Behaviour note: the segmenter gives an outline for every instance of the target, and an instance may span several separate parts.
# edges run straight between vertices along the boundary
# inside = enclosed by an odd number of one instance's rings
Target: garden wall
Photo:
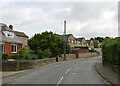
[[[50,58],[46,59],[34,60],[27,60],[23,61],[25,60],[13,61],[3,61],[2,64],[2,70],[6,71],[11,70],[18,70],[29,69],[39,67],[47,64],[54,63],[56,62],[56,58]],[[75,54],[66,54],[66,60],[72,60],[78,58],[82,58],[94,56],[95,56],[99,55],[95,53],[80,53],[79,55]],[[62,57],[59,57],[58,61],[63,61],[63,59],[64,55],[62,53]]]

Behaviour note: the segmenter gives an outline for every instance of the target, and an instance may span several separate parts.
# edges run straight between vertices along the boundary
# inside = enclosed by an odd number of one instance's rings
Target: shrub
[[[115,65],[120,65],[119,61],[120,63],[120,42],[115,39],[106,38],[103,43],[102,46],[102,56],[103,62],[108,63]]]
[[[3,53],[2,56],[2,60],[7,60],[9,58],[8,54]]]
[[[90,52],[96,52],[96,50],[92,49],[90,50],[88,51]]]
[[[49,49],[43,51],[40,49],[38,49],[38,53],[37,51],[38,55],[39,60],[40,59],[49,58],[51,57],[51,53]]]
[[[8,57],[10,58],[8,59],[15,59],[15,60],[19,59],[18,55],[12,55]]]
[[[21,49],[18,51],[18,58],[24,60],[28,60],[29,58],[29,54],[31,50],[30,51],[29,47],[25,47]]]
[[[29,59],[34,60],[38,59],[38,56],[37,55],[35,56],[34,56]]]

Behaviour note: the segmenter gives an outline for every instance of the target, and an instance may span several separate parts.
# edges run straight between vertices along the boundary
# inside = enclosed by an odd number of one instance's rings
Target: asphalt
[[[14,74],[14,78],[11,78],[11,79],[12,81],[9,81],[8,77],[4,78],[3,81],[4,81],[3,84],[54,84],[58,85],[63,84],[106,84],[106,81],[99,76],[95,69],[95,63],[100,60],[101,60],[101,56],[99,56],[95,57],[83,58],[69,61],[65,61],[56,63],[41,67],[35,69],[29,70],[24,73],[20,73],[22,74],[16,78]],[[12,76],[8,76],[11,77],[13,77]],[[15,79],[13,80],[12,79]]]

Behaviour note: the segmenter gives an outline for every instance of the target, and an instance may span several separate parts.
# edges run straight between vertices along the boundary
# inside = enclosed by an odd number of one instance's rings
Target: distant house
[[[101,44],[97,39],[98,44],[98,48],[100,48]]]
[[[88,44],[88,47],[92,49],[94,48],[94,45],[93,40],[86,40]]]
[[[4,52],[2,53],[7,53],[9,55],[14,55],[18,54],[18,50],[22,48],[24,44],[24,42],[22,42],[20,38],[19,39],[18,34],[15,34],[17,33],[13,30],[13,26],[11,25],[8,27],[6,24],[0,23],[0,51]]]
[[[84,37],[80,38],[76,38],[71,34],[66,34],[66,40],[68,40],[68,42],[72,49],[76,46],[87,46],[88,45]]]
[[[77,38],[77,39],[79,42],[81,46],[88,46],[88,44],[84,37],[80,37],[82,38]]]

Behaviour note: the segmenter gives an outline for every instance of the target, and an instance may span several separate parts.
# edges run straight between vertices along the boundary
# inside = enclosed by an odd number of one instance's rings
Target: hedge
[[[120,41],[116,40],[118,39],[112,39],[109,38],[105,39],[102,45],[102,55],[103,63],[109,63],[115,65],[120,65]]]

